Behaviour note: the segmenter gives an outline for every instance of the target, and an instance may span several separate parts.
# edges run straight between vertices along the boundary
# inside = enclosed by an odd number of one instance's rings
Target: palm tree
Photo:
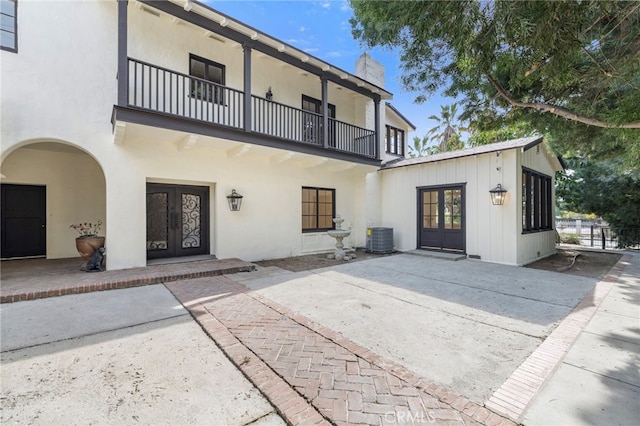
[[[440,153],[448,150],[464,148],[464,143],[461,144],[459,132],[467,130],[457,124],[457,103],[453,103],[452,105],[441,106],[441,110],[440,117],[432,115],[427,118],[438,122],[437,126],[428,131],[427,136],[431,135],[430,140],[439,142],[438,148]],[[450,140],[456,143],[448,144]]]
[[[427,155],[428,137],[424,136],[422,139],[417,136],[413,136],[413,144],[409,146],[409,156],[413,158],[415,157],[419,157]]]

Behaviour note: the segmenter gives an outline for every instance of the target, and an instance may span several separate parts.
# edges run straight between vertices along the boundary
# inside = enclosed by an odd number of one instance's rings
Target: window
[[[552,181],[551,177],[523,168],[522,173],[522,222],[523,232],[536,232],[552,229]]]
[[[220,104],[224,104],[224,87],[222,87],[225,83],[225,66],[221,64],[191,54],[189,70],[190,75],[199,79],[191,79],[191,96],[198,99]]]
[[[6,50],[14,52],[17,52],[17,4],[16,0],[0,0],[0,30],[1,34],[0,41],[0,46],[2,50]]]
[[[308,232],[325,231],[334,229],[333,219],[335,216],[335,189],[314,188],[310,187],[302,187],[302,232]]]
[[[387,125],[386,126],[386,153],[402,156],[404,156],[404,137],[405,133],[404,130],[400,129]]]

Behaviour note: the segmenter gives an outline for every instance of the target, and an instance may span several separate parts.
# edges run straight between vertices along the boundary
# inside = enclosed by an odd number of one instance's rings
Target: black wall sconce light
[[[235,189],[233,189],[231,194],[227,196],[228,201],[229,205],[230,211],[239,211],[241,207],[243,196],[238,193],[237,193]]]
[[[503,189],[501,185],[502,184],[497,184],[497,186],[489,191],[490,192],[491,200],[493,205],[503,205],[507,191],[507,190]]]
[[[267,100],[272,100],[273,96],[272,90],[271,87],[269,87],[267,93],[266,91],[266,95],[265,95]]]

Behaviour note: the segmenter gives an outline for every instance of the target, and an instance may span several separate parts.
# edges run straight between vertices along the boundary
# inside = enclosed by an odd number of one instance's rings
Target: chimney
[[[385,72],[384,67],[380,62],[376,61],[367,53],[363,53],[356,62],[356,68],[355,75],[381,88],[385,88]]]

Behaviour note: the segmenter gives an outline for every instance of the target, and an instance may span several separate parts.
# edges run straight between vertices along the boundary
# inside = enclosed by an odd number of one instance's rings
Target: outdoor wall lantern
[[[273,96],[272,89],[271,91],[271,87],[269,87],[267,93],[266,91],[266,95],[265,95],[267,100],[272,100]]]
[[[489,191],[490,192],[491,200],[493,205],[503,205],[507,191],[507,190],[503,189],[501,185],[502,184],[497,184],[497,186]]]
[[[229,205],[230,211],[239,211],[241,207],[243,196],[237,193],[235,189],[233,189],[231,194],[227,196],[228,201]]]

